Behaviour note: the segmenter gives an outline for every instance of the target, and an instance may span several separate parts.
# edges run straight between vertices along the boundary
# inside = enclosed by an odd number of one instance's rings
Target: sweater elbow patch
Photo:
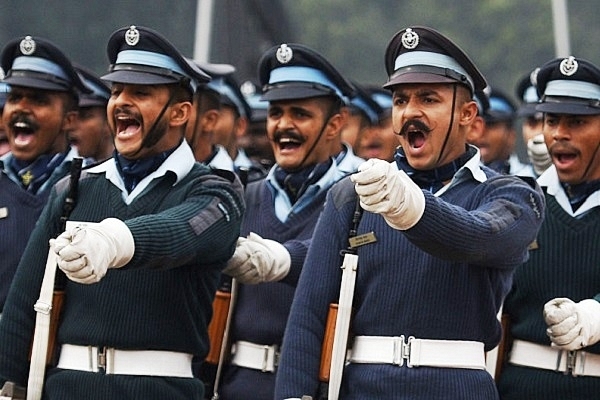
[[[499,232],[509,227],[513,224],[520,218],[522,211],[518,206],[512,203],[508,202],[502,202],[501,206],[488,210],[485,216],[489,224],[490,228],[493,232]]]
[[[198,214],[190,219],[189,223],[195,234],[199,236],[214,224],[222,219],[228,221],[232,220],[227,209],[218,199],[213,199],[211,203]]]

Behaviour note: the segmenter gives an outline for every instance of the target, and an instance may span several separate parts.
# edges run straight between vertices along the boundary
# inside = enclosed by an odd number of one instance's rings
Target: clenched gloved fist
[[[422,217],[425,207],[425,198],[422,191],[404,172],[397,169],[395,164],[379,159],[370,159],[359,166],[357,173],[351,175],[351,179],[355,184],[355,191],[359,195],[361,207],[368,211],[381,214],[389,225],[395,229],[406,230],[415,225]]]
[[[115,218],[109,218],[97,223],[90,223],[68,229],[56,238],[53,242],[59,268],[64,272],[70,280],[80,283],[89,284],[100,281],[106,273],[108,268],[120,268],[129,262],[134,254],[135,246],[133,237],[125,223]]]
[[[251,232],[247,238],[242,237],[238,238],[235,253],[229,261],[223,272],[237,279],[240,283],[249,284],[278,281],[282,279],[288,274],[291,264],[291,258],[289,253],[283,245],[273,240],[265,239],[255,233]]]
[[[594,344],[600,340],[600,303],[593,299],[586,299],[576,303],[567,298],[555,298],[545,304],[543,312],[544,318],[548,326],[547,333],[554,345],[566,350],[577,350]]]
[[[545,143],[543,134],[539,134],[528,140],[527,145],[527,153],[532,165],[535,172],[538,176],[540,175],[548,168],[552,165],[552,160]]]

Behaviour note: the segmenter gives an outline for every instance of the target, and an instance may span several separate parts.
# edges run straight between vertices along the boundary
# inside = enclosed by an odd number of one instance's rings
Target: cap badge
[[[402,34],[401,41],[403,46],[407,49],[411,50],[415,48],[416,48],[419,43],[419,35],[410,28],[407,28],[405,32]]]
[[[530,81],[530,82],[533,86],[537,86],[537,76],[540,70],[540,67],[537,67],[531,72],[529,77]]]
[[[125,39],[126,43],[130,46],[134,46],[139,42],[140,36],[139,32],[136,27],[133,25],[126,31],[125,35]]]
[[[277,60],[282,64],[286,64],[286,63],[290,62],[293,56],[293,52],[291,48],[286,44],[282,44],[277,50],[276,55]]]
[[[559,69],[562,74],[568,76],[575,74],[578,68],[578,63],[573,56],[571,56],[561,61]]]
[[[29,55],[33,54],[36,48],[36,44],[32,37],[28,35],[20,42],[20,49],[21,53],[25,55]]]

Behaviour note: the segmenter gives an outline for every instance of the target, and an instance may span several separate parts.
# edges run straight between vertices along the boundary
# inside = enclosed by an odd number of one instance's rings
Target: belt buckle
[[[565,368],[563,374],[570,375],[574,377],[578,376],[577,370],[578,366],[581,370],[583,372],[585,361],[585,356],[581,355],[579,351],[573,350],[570,351],[562,350],[558,352],[556,371],[560,371],[561,362],[562,362],[563,353],[566,353]],[[578,359],[581,358],[581,365],[579,365]]]
[[[96,360],[97,364],[98,372],[101,372],[106,373],[106,365],[107,349],[104,345],[103,347],[98,347],[97,355]]]
[[[393,345],[393,359],[392,363],[401,367],[404,365],[405,359],[407,367],[412,368],[413,366],[410,359],[411,351],[411,344],[415,337],[411,336],[405,341],[405,335],[400,336],[395,338]]]
[[[263,354],[262,367],[261,372],[274,372],[278,364],[278,358],[279,354],[277,350],[277,345],[268,346],[270,345],[263,345]],[[270,363],[272,358],[272,368]],[[272,357],[271,359],[270,355],[272,351]]]

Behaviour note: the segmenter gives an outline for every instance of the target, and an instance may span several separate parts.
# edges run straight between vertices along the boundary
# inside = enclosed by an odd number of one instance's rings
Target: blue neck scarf
[[[13,157],[10,160],[9,167],[20,179],[21,184],[24,189],[31,193],[37,193],[41,186],[48,180],[52,173],[65,159],[70,149],[69,149],[63,153],[53,154],[45,154],[41,155],[33,161],[29,161],[19,160]]]
[[[128,193],[131,193],[140,181],[147,176],[158,169],[161,164],[178,148],[174,146],[174,148],[147,158],[137,159],[130,160],[124,157],[115,150],[114,155],[118,171],[123,180]]]
[[[403,150],[400,146],[397,150],[394,157],[399,169],[404,171],[420,188],[435,193],[444,186],[444,182],[449,181],[462,166],[476,154],[476,149],[467,146],[465,153],[453,161],[449,163],[430,170],[417,170],[410,166]]]
[[[567,183],[561,183],[562,186],[566,193],[574,213],[585,201],[591,194],[600,189],[600,180],[593,180],[595,181],[586,182],[574,185],[571,185]]]
[[[286,171],[277,165],[274,176],[276,180],[285,191],[291,202],[293,204],[299,199],[309,186],[317,182],[322,178],[332,165],[333,159],[331,157],[325,162],[309,166],[302,169],[291,172]]]

